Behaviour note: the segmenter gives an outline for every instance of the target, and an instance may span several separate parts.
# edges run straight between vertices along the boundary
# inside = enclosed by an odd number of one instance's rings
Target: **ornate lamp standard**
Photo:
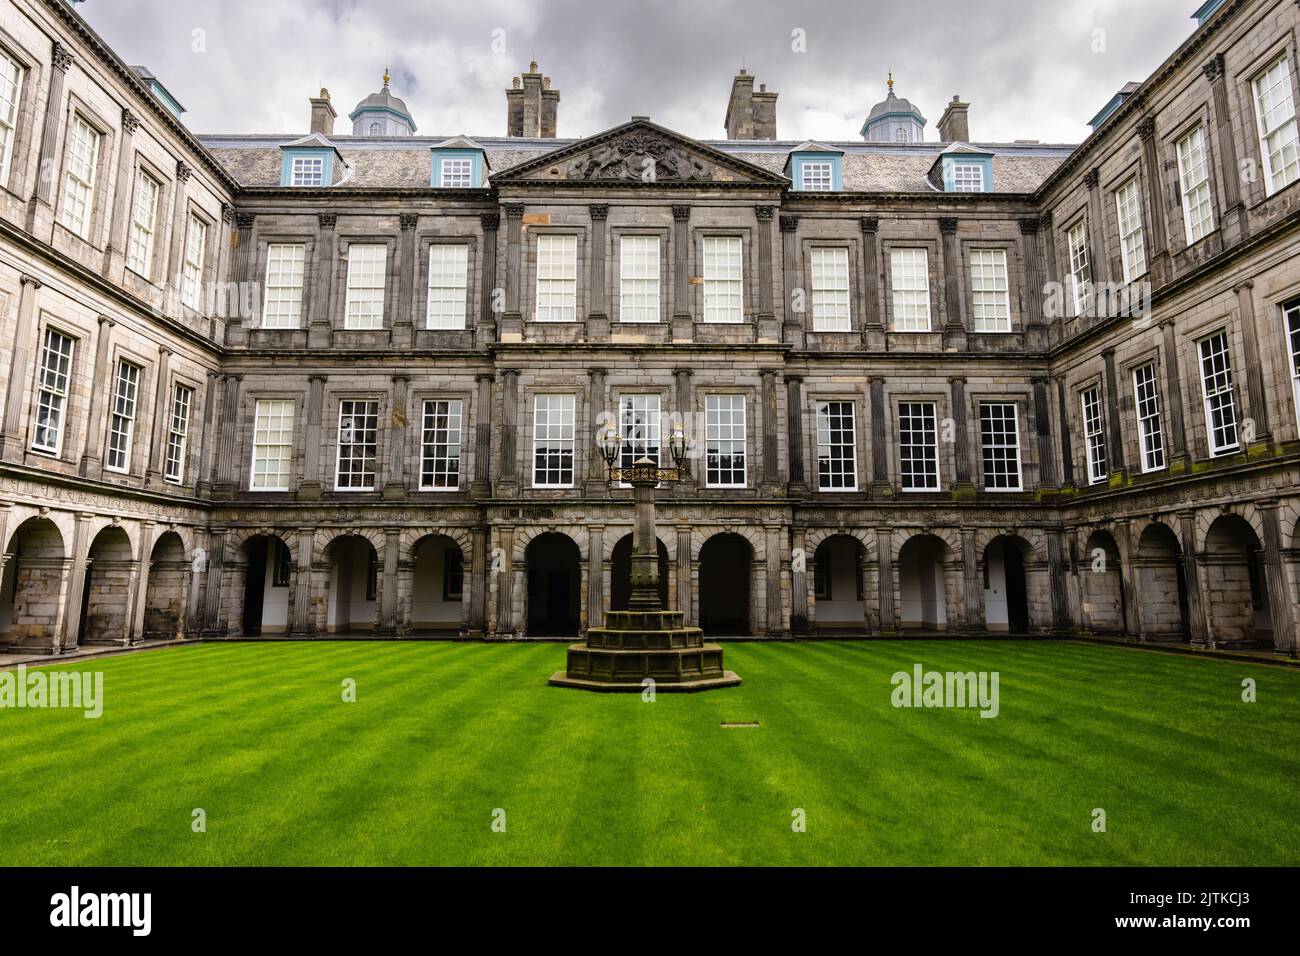
[[[653,680],[658,691],[691,691],[739,685],[742,679],[723,668],[723,650],[719,645],[704,644],[701,628],[686,626],[684,611],[663,609],[660,598],[658,549],[655,528],[655,487],[684,479],[687,438],[679,424],[669,436],[669,448],[675,467],[665,468],[644,455],[628,468],[615,467],[623,444],[619,429],[611,424],[602,429],[595,440],[607,467],[607,481],[628,483],[633,487],[634,517],[629,610],[608,612],[603,627],[588,627],[586,643],[569,646],[566,671],[552,675],[551,685],[609,691],[640,691],[645,680]],[[594,566],[590,573],[601,573]]]

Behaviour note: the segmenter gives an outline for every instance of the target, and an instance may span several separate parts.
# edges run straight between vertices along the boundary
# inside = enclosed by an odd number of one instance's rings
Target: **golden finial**
[[[888,70],[887,86],[889,94],[892,95],[893,93],[894,82],[892,76],[892,68]]]
[[[386,65],[385,71],[383,77],[383,84],[384,90],[388,88],[390,81],[390,76],[389,69]]]

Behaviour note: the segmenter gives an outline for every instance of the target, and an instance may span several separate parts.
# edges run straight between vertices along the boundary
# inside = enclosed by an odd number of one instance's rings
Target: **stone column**
[[[785,623],[782,588],[781,527],[769,524],[766,528],[766,637],[784,637],[788,633]]]
[[[589,266],[590,288],[590,309],[587,319],[587,341],[592,342],[608,342],[610,327],[608,303],[609,296],[606,284],[606,249],[607,221],[609,206],[605,203],[595,203],[588,206],[591,223],[591,245]]]
[[[139,523],[139,541],[135,562],[135,571],[130,587],[128,628],[124,643],[131,646],[143,639],[149,580],[152,567],[150,548],[153,542],[154,521],[144,520]]]
[[[408,406],[408,390],[409,376],[403,373],[392,376],[393,388],[392,428],[388,439],[391,445],[390,470],[383,487],[383,498],[396,500],[407,498],[409,477],[406,472],[408,452],[409,411]],[[413,479],[419,484],[418,465]]]
[[[308,376],[309,386],[304,444],[303,471],[298,490],[298,497],[304,499],[315,499],[320,497],[321,489],[321,463],[322,423],[324,391],[327,376],[318,374]]]
[[[475,498],[487,498],[491,496],[490,468],[491,450],[491,423],[493,415],[492,394],[494,375],[489,372],[476,374],[477,395],[474,408],[475,431],[475,462],[474,477],[470,487],[471,495]]]
[[[691,381],[692,371],[688,368],[677,368],[673,370],[675,390],[674,394],[675,414],[687,438],[687,455],[682,463],[678,482],[672,486],[672,494],[676,497],[690,497],[694,495],[700,477],[692,470],[692,454],[701,449],[706,436],[696,429],[696,423],[691,417],[693,410],[691,392]]]
[[[961,624],[966,631],[981,631],[985,625],[983,601],[983,582],[976,540],[976,529],[963,526],[961,530],[962,552],[963,587],[964,598],[963,615],[965,619]]]
[[[290,624],[290,633],[297,637],[316,637],[314,597],[313,591],[314,529],[299,529],[298,536],[296,561],[293,571],[293,586],[294,590],[293,615]]]
[[[584,493],[589,497],[609,497],[609,484],[606,478],[606,466],[602,453],[593,439],[603,425],[602,416],[610,415],[611,411],[607,406],[605,381],[606,371],[602,368],[589,368],[589,379],[588,426],[585,443],[580,428],[575,437],[575,461],[580,456],[586,456],[588,462]],[[618,411],[613,410],[613,424],[621,431],[621,423]],[[661,441],[666,443],[667,433],[661,426]]]
[[[1254,420],[1254,436],[1249,445],[1267,449],[1271,444],[1271,431],[1264,379],[1260,359],[1260,351],[1253,296],[1253,281],[1248,279],[1234,287],[1237,298],[1239,323],[1242,331],[1243,349],[1245,362],[1247,406],[1242,417],[1243,422]]]
[[[238,453],[239,416],[240,406],[239,394],[242,375],[237,373],[224,375],[224,389],[221,419],[221,443],[216,462],[216,480],[214,484],[214,493],[229,497],[235,489],[239,476],[241,457]]]
[[[502,372],[502,422],[500,446],[500,456],[496,493],[498,497],[514,497],[518,494],[519,480],[517,471],[516,448],[518,434],[518,370],[505,368]]]
[[[1048,379],[1044,376],[1036,376],[1032,379],[1036,438],[1039,463],[1039,486],[1044,489],[1059,489],[1055,464],[1055,455],[1052,447],[1050,421],[1050,407],[1048,395]]]
[[[401,559],[400,550],[401,528],[392,527],[385,529],[385,543],[382,572],[382,584],[379,621],[379,632],[385,634],[397,634],[405,629],[401,626],[405,623],[401,620],[398,583],[399,564]]]
[[[1125,628],[1128,634],[1144,639],[1145,631],[1142,615],[1144,604],[1140,575],[1136,559],[1136,547],[1132,534],[1132,525],[1126,518],[1115,523],[1115,537],[1120,548],[1121,570],[1124,583],[1123,592],[1123,609]]]
[[[522,220],[525,208],[525,203],[506,203],[504,207],[507,219],[505,309],[500,317],[499,338],[503,341],[522,341],[523,321],[521,309],[522,259]]]
[[[695,625],[697,618],[693,605],[692,576],[692,532],[688,525],[677,526],[676,568],[678,578],[677,582],[678,610],[683,612],[685,625]]]
[[[83,448],[79,466],[79,474],[83,477],[98,476],[100,467],[103,431],[100,426],[102,415],[100,404],[110,396],[111,373],[109,366],[109,348],[115,321],[104,314],[97,319],[96,348],[93,373],[95,386],[89,390],[88,408],[83,441]]]
[[[37,348],[36,303],[42,284],[40,279],[24,274],[20,276],[20,293],[11,364],[5,383],[6,395],[4,411],[3,430],[0,434],[0,457],[9,462],[21,462],[25,452],[22,427],[24,416],[24,389],[31,376],[29,369],[33,348]],[[92,401],[94,396],[98,389],[91,389]]]
[[[1264,499],[1256,503],[1263,528],[1263,549],[1271,624],[1273,629],[1275,651],[1285,653],[1294,658],[1297,653],[1297,647],[1294,608],[1296,603],[1283,558],[1277,499]]]
[[[73,540],[70,547],[71,565],[63,580],[63,623],[61,636],[56,634],[53,640],[55,654],[78,646],[83,598],[90,547],[88,524],[97,516],[88,512],[78,512],[75,517]]]
[[[1214,119],[1212,136],[1220,156],[1231,158],[1241,155],[1236,148],[1232,122],[1233,112],[1229,103],[1224,54],[1220,51],[1204,64],[1203,71],[1211,86],[1214,105]],[[1237,162],[1226,161],[1220,164],[1224,202],[1223,223],[1226,233],[1235,227],[1237,233],[1236,242],[1249,236],[1249,222],[1241,194],[1240,176]],[[1234,241],[1233,237],[1225,236],[1225,246]]]
[[[775,497],[780,495],[785,487],[779,468],[779,423],[777,373],[775,369],[765,369],[761,371],[762,393],[762,424],[763,446],[762,465],[763,471],[760,483],[760,494],[766,497]]]
[[[222,587],[225,570],[224,561],[228,546],[229,531],[212,530],[208,534],[208,545],[206,563],[206,576],[203,588],[203,598],[199,625],[202,636],[217,637],[225,636],[227,623],[223,620],[222,609],[223,598]]]
[[[123,108],[121,115],[120,142],[118,152],[119,157],[108,243],[104,251],[103,270],[106,275],[111,275],[119,265],[124,262],[128,224],[130,217],[131,177],[134,170],[134,135],[140,124],[140,119],[130,108]]]
[[[155,480],[164,472],[167,437],[170,427],[171,410],[169,400],[171,350],[165,346],[159,346],[159,355],[154,407],[153,424],[149,439],[149,451],[147,476],[148,480]]]
[[[789,478],[786,492],[791,498],[804,498],[810,491],[805,477],[802,420],[803,406],[802,377],[797,375],[786,375],[787,399],[787,433]]]
[[[954,425],[955,490],[963,489],[969,491],[973,489],[969,437],[967,429],[967,403],[964,386],[967,380],[962,376],[954,376],[949,378],[951,393],[952,414]]]
[[[1083,176],[1083,184],[1088,191],[1087,212],[1087,223],[1088,241],[1090,253],[1089,264],[1094,284],[1110,282],[1110,258],[1105,254],[1106,246],[1104,239],[1103,224],[1104,220],[1100,195],[1099,182],[1100,177],[1099,168],[1093,167]],[[1102,307],[1109,309],[1109,303],[1098,303],[1094,295],[1094,307],[1098,309],[1098,317],[1102,315]]]
[[[941,217],[938,221],[941,238],[941,248],[943,264],[944,297],[946,318],[943,331],[944,349],[948,351],[964,351],[966,347],[966,330],[961,309],[961,287],[964,271],[957,240],[958,220],[952,217]]]
[[[1178,356],[1175,325],[1172,319],[1166,319],[1160,323],[1163,338],[1163,349],[1162,362],[1165,374],[1165,399],[1161,408],[1167,413],[1169,425],[1166,435],[1169,471],[1176,474],[1185,468],[1187,456],[1187,446],[1184,415],[1184,402]]]
[[[870,418],[871,436],[871,492],[873,498],[893,498],[893,489],[888,480],[887,456],[887,446],[885,434],[886,401],[884,395],[884,379],[879,376],[870,376],[868,380],[868,413]]]
[[[498,295],[497,280],[497,262],[500,213],[485,213],[480,215],[483,242],[482,259],[482,278],[480,294],[481,302],[475,337],[475,346],[481,349],[495,341],[497,337],[496,320],[496,310],[504,306]]]
[[[501,561],[499,570],[494,564],[492,575],[497,587],[495,624],[492,636],[499,638],[510,638],[516,635],[513,617],[514,566],[513,561],[513,527],[501,526],[498,530],[498,546],[501,552]]]
[[[1151,114],[1143,118],[1137,125],[1137,132],[1141,141],[1141,169],[1147,218],[1146,248],[1152,284],[1157,287],[1163,285],[1168,275],[1169,260],[1165,202],[1166,193],[1163,174],[1163,166],[1158,155],[1158,142],[1155,133],[1155,115]]]
[[[673,314],[671,328],[671,341],[676,342],[693,342],[693,322],[691,306],[690,275],[690,257],[691,247],[689,223],[692,207],[688,204],[673,204],[672,211],[674,221],[673,238]]]
[[[755,332],[757,341],[775,343],[781,341],[781,330],[774,313],[773,245],[775,240],[772,227],[775,207],[770,205],[759,205],[755,207],[756,223],[756,249],[758,256],[758,313],[756,317]]]
[[[192,176],[192,167],[181,159],[176,164],[173,213],[171,220],[171,240],[166,274],[173,290],[179,290],[181,285],[181,266],[183,259],[184,247],[188,231],[185,213],[186,209],[186,184]]]
[[[863,319],[862,340],[864,349],[880,351],[886,348],[885,329],[880,309],[880,273],[878,244],[878,216],[859,218],[862,241],[863,276],[862,313]]]
[[[1022,239],[1022,253],[1025,264],[1025,348],[1030,351],[1044,351],[1047,347],[1047,332],[1044,324],[1043,307],[1046,285],[1042,259],[1039,254],[1039,239],[1038,235],[1040,222],[1039,218],[1021,218],[1018,223]]]
[[[243,288],[252,288],[252,273],[256,258],[252,237],[255,220],[254,214],[239,212],[235,214],[235,236],[232,269],[234,280]],[[229,310],[224,331],[224,344],[229,345],[241,345],[247,343],[251,329],[260,321],[260,315],[243,315],[243,308],[236,310]],[[319,301],[313,300],[311,304],[313,308],[320,308]]]
[[[1187,601],[1188,627],[1192,644],[1204,645],[1209,639],[1209,629],[1201,594],[1198,556],[1196,550],[1195,513],[1189,510],[1179,513],[1179,526]]]
[[[66,74],[74,61],[71,51],[60,42],[54,41],[52,47],[52,65],[44,118],[33,201],[49,208],[53,207],[52,197],[55,174],[58,164],[56,157],[57,140],[63,112],[63,90]]]
[[[587,614],[589,627],[600,627],[604,620],[605,608],[603,532],[605,528],[601,525],[593,525],[588,528],[589,533]],[[658,562],[657,545],[653,540],[650,546],[655,549],[655,567],[657,571]]]
[[[213,472],[213,459],[214,446],[217,442],[217,429],[216,420],[219,391],[218,385],[220,377],[215,371],[207,371],[206,376],[206,386],[203,407],[202,430],[196,437],[199,445],[198,473],[194,484],[196,495],[206,498],[211,492]]]
[[[328,348],[332,343],[332,294],[337,261],[336,213],[320,213],[318,217],[318,226],[315,261],[309,264],[309,274],[314,274],[314,293],[311,297],[309,309],[308,338],[308,348]]]
[[[880,631],[888,634],[897,632],[897,617],[895,605],[892,557],[891,529],[887,527],[876,528],[877,541],[878,589],[880,616]]]
[[[469,581],[470,593],[470,605],[467,637],[471,639],[482,639],[486,633],[486,610],[488,562],[488,527],[478,526],[471,531],[471,557]]]
[[[782,244],[783,284],[785,294],[783,328],[783,342],[801,350],[805,344],[806,315],[810,305],[804,286],[797,237],[799,217],[791,215],[783,215],[778,218]]]
[[[790,625],[792,636],[803,636],[809,634],[807,580],[807,563],[809,559],[806,549],[806,531],[802,528],[793,528],[792,533],[791,585],[791,614]]]
[[[1068,630],[1070,622],[1069,603],[1066,577],[1067,559],[1065,551],[1064,534],[1060,528],[1048,530],[1047,537],[1049,578],[1051,589],[1052,626],[1057,633]]]
[[[1105,370],[1105,398],[1107,409],[1108,430],[1107,439],[1107,455],[1110,474],[1112,481],[1116,478],[1122,479],[1126,473],[1124,454],[1124,444],[1119,409],[1119,394],[1115,362],[1115,349],[1111,347],[1102,351]]]
[[[1062,463],[1062,477],[1064,486],[1073,487],[1075,483],[1074,479],[1071,438],[1065,386],[1063,378],[1059,378],[1055,381],[1057,385]]]
[[[397,308],[392,320],[392,344],[398,348],[409,348],[413,344],[416,322],[414,314],[414,290],[415,276],[418,271],[416,231],[419,215],[414,213],[400,213],[399,218],[400,240],[399,262],[388,262],[389,273],[397,271],[398,287],[398,299]],[[417,324],[423,329],[426,322],[422,321]]]

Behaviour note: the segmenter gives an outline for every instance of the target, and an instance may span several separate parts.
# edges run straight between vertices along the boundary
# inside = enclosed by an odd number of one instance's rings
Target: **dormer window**
[[[443,158],[441,165],[441,186],[445,188],[473,188],[473,160],[469,158]]]
[[[801,168],[801,189],[808,191],[831,191],[833,187],[833,175],[831,162],[805,162]]]
[[[827,144],[809,141],[796,148],[791,152],[784,171],[791,180],[795,191],[832,192],[842,190],[841,163],[843,152]]]
[[[335,159],[339,155],[333,145],[321,134],[313,134],[282,146],[281,186],[295,188],[313,188],[328,187],[333,184]]]
[[[369,127],[369,133],[373,136],[377,136],[382,134],[382,125],[377,122],[372,122]]]
[[[984,192],[983,166],[979,164],[965,163],[953,163],[953,192]]]
[[[904,127],[898,127],[894,133],[894,141],[903,143],[908,142],[908,130]]]
[[[297,187],[323,186],[324,168],[324,160],[320,157],[295,157],[292,161],[290,185]]]
[[[472,189],[483,188],[488,174],[488,165],[485,152],[479,144],[467,137],[457,137],[435,145],[432,150],[431,185],[436,188],[459,189]]]

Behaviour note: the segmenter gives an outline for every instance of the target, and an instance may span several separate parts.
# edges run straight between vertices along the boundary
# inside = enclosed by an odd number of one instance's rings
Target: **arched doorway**
[[[525,552],[528,580],[527,631],[528,636],[573,637],[578,636],[580,625],[581,555],[577,544],[564,533],[546,532],[530,540]]]
[[[143,637],[148,640],[164,640],[181,638],[184,634],[186,603],[190,573],[183,542],[177,533],[169,531],[160,536],[152,549],[146,594]]]
[[[1204,557],[1205,576],[1204,589],[1214,597],[1208,603],[1211,640],[1220,646],[1272,646],[1272,631],[1262,547],[1253,529],[1245,519],[1236,515],[1222,515],[1211,524],[1206,537]]]
[[[373,631],[376,625],[378,604],[378,580],[379,574],[377,552],[369,540],[361,535],[345,535],[334,539],[325,549],[325,556],[329,564],[326,631],[335,634]]]
[[[820,543],[814,555],[813,578],[813,615],[815,628],[818,633],[862,633],[866,627],[864,581],[865,549],[859,540],[845,533],[828,536]]]
[[[464,557],[459,545],[450,537],[439,533],[421,538],[413,549],[413,585],[411,601],[410,629],[415,632],[459,634],[464,619],[465,581]]]
[[[631,559],[633,543],[633,535],[627,534],[614,545],[611,557],[610,609],[614,611],[628,610],[630,602],[631,588]],[[667,550],[663,542],[657,540],[659,584],[659,595],[662,608],[668,609],[669,562]]]
[[[906,629],[945,630],[947,623],[947,593],[945,579],[945,564],[949,555],[949,548],[943,540],[931,534],[920,534],[908,539],[900,550],[898,566],[901,612],[901,626]]]
[[[0,643],[41,647],[51,646],[56,642],[66,611],[62,606],[65,574],[67,566],[62,536],[54,523],[46,518],[32,518],[22,524],[13,535],[0,587]]]
[[[1125,616],[1123,578],[1120,552],[1113,536],[1105,530],[1097,530],[1090,535],[1086,542],[1082,573],[1084,619],[1087,627],[1095,633],[1110,634],[1121,634],[1129,631]]]
[[[745,537],[732,533],[720,533],[709,538],[702,547],[699,557],[699,602],[700,626],[707,635],[734,636],[752,635],[750,619],[750,584],[752,572],[752,549]]]
[[[130,541],[123,527],[110,525],[99,532],[92,541],[88,554],[78,632],[78,644],[124,644],[130,638],[130,603],[134,565]]]
[[[985,626],[990,631],[1024,634],[1029,632],[1029,611],[1026,566],[1032,559],[1032,550],[1026,541],[1016,536],[1003,535],[994,539],[985,549],[983,567]]]
[[[256,535],[244,542],[245,575],[242,623],[242,633],[247,636],[255,636],[284,633],[287,629],[293,565],[290,549],[284,541],[273,535]]]
[[[1154,521],[1143,530],[1138,543],[1136,566],[1142,600],[1142,635],[1146,640],[1163,641],[1185,641],[1189,639],[1187,589],[1182,551],[1176,534],[1167,526]]]

